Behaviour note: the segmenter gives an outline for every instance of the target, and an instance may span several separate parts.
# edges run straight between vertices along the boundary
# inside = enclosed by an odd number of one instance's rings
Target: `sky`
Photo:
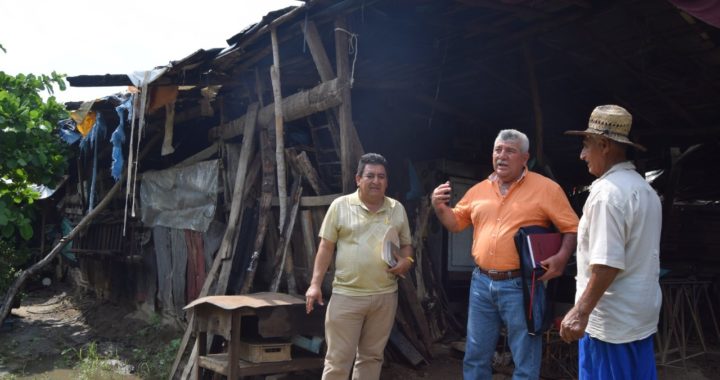
[[[49,74],[53,71],[70,76],[83,75],[122,74],[151,69],[185,57],[200,49],[223,48],[228,46],[226,40],[257,21],[270,11],[303,3],[298,1],[284,0],[127,0],[115,2],[93,0],[0,0],[0,43],[7,52],[0,51],[0,70],[10,74]],[[56,91],[55,95],[59,102],[88,100],[124,91],[126,87],[81,88],[68,86],[66,91]]]

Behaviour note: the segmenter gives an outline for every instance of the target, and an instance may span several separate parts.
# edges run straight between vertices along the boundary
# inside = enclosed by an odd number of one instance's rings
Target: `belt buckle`
[[[488,276],[493,279],[496,280],[500,280],[505,278],[506,276],[507,278],[507,273],[503,271],[495,270],[488,270]]]

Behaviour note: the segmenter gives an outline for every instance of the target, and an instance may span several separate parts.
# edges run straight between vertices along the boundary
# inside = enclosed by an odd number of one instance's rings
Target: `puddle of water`
[[[48,371],[30,375],[19,376],[15,378],[18,380],[76,380],[81,378],[81,373],[78,371],[70,369],[53,369]],[[141,378],[131,375],[125,375],[107,372],[100,374],[95,379],[102,380],[141,380]]]
[[[83,375],[81,371],[68,368],[62,368],[63,364],[51,358],[41,358],[27,362],[23,367],[15,366],[16,370],[12,371],[17,373],[12,375],[3,369],[8,370],[0,365],[0,380],[6,379],[21,380],[75,380],[88,377]],[[128,375],[106,371],[99,372],[93,374],[92,380],[141,380],[141,378],[133,375]]]

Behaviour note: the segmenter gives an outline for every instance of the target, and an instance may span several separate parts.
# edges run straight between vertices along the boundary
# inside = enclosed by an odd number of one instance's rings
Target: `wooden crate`
[[[254,363],[272,362],[287,361],[291,360],[291,347],[292,343],[280,340],[254,340],[250,341],[244,340],[240,340],[239,352],[240,358],[246,361]]]

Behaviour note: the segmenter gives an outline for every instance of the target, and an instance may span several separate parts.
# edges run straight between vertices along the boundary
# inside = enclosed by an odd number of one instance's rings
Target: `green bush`
[[[7,240],[0,239],[0,302],[7,293],[8,289],[21,270],[21,266],[26,262],[30,255],[30,251],[22,246],[16,247],[15,244]]]
[[[27,242],[33,235],[32,223],[35,209],[34,201],[39,197],[38,191],[33,190],[32,185],[43,185],[52,186],[57,183],[67,167],[68,148],[58,135],[58,122],[68,117],[65,107],[52,96],[45,101],[39,93],[46,91],[52,94],[54,84],[64,90],[65,84],[62,76],[53,72],[50,76],[27,74],[10,75],[0,70],[0,238],[9,239],[19,234]]]

